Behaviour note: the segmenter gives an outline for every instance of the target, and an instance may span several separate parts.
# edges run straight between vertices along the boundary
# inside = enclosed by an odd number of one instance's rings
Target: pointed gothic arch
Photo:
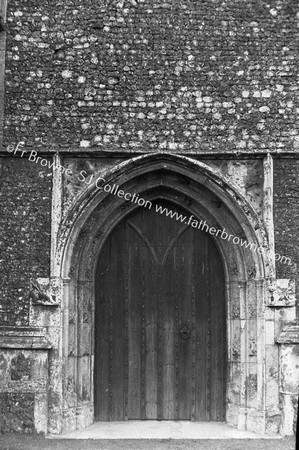
[[[224,229],[229,233],[266,248],[262,255],[218,238],[213,239],[222,256],[226,280],[228,363],[226,415],[227,422],[241,428],[262,430],[265,426],[265,407],[262,387],[264,382],[264,334],[262,314],[265,294],[265,281],[268,276],[267,235],[259,218],[251,206],[229,180],[220,176],[205,164],[187,157],[161,154],[136,157],[96,175],[105,179],[105,183],[115,184],[125,192],[138,192],[145,200],[164,199],[183,207],[196,217],[203,219],[212,227]],[[59,230],[56,259],[63,282],[62,296],[63,318],[61,361],[63,368],[63,378],[61,388],[61,408],[64,412],[61,431],[65,432],[91,424],[94,418],[93,379],[94,355],[94,286],[96,266],[103,246],[112,230],[130,213],[139,206],[103,191],[93,184],[84,189],[66,214]]]

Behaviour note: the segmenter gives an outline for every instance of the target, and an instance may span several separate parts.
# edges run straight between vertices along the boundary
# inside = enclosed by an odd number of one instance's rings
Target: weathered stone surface
[[[279,406],[279,349],[277,345],[271,344],[273,345],[266,345],[266,379],[265,390],[266,412],[268,418],[269,416],[269,421],[272,422],[277,423],[277,420],[281,413]],[[274,426],[272,423],[271,428]]]
[[[298,105],[296,77],[298,62],[298,54],[293,43],[298,32],[297,21],[298,3],[294,0],[285,4],[275,1],[276,16],[271,14],[269,5],[255,0],[240,3],[231,0],[208,2],[178,2],[165,6],[155,0],[147,0],[140,2],[100,2],[86,1],[83,10],[76,1],[39,4],[36,0],[28,2],[14,0],[8,3],[7,24],[7,41],[5,142],[24,140],[27,145],[48,148],[70,148],[136,151],[214,151],[272,149],[296,149],[298,133],[296,118]]]
[[[29,301],[28,295],[31,277],[38,276],[48,276],[49,272],[50,244],[50,235],[51,173],[44,168],[21,159],[8,157],[0,160],[1,171],[0,184],[0,226],[2,231],[0,237],[0,270],[1,274],[0,293],[0,325],[28,325]]]
[[[288,435],[293,434],[296,430],[296,424],[298,400],[299,361],[299,325],[298,321],[291,321],[285,323],[280,333],[276,339],[277,343],[280,344],[280,365],[279,387],[282,409],[281,432]]]
[[[8,432],[29,433],[38,432],[47,433],[48,407],[47,395],[48,389],[48,349],[40,349],[40,342],[37,346],[38,350],[4,348],[1,350],[0,367],[0,433]],[[23,338],[23,348],[27,344],[26,339]],[[32,330],[28,330],[28,335],[32,334]]]
[[[17,394],[9,393],[0,393],[0,433],[26,433],[31,434],[35,432],[34,419],[34,394],[32,393]]]
[[[262,197],[263,179],[263,169],[262,160],[245,160],[240,157],[236,160],[206,160],[206,163],[215,169],[220,174],[227,177],[243,194],[254,207],[258,214],[262,215],[262,210],[261,206],[263,201]]]
[[[290,322],[285,322],[285,323],[281,331],[276,338],[276,342],[279,344],[299,344],[299,321],[288,321]]]
[[[277,273],[277,278],[286,279],[295,279],[296,300],[297,318],[299,309],[299,263],[299,242],[298,229],[299,207],[298,197],[299,187],[299,160],[278,159],[274,161],[274,197],[275,251],[285,258],[276,261]]]
[[[32,361],[30,358],[26,358],[21,352],[20,354],[12,359],[11,364],[11,368],[10,372],[11,378],[12,381],[21,380],[29,380],[31,377],[31,371]]]
[[[18,348],[23,349],[50,349],[51,345],[48,338],[45,335],[46,330],[42,328],[28,327],[0,327],[0,348],[10,348],[14,349]]]

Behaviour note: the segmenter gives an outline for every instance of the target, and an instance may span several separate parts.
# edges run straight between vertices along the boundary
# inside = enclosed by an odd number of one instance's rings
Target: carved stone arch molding
[[[205,164],[187,157],[164,154],[137,157],[120,164],[101,176],[107,184],[116,184],[125,192],[136,192],[146,200],[166,199],[178,205],[216,229],[225,229],[227,233],[240,237],[263,248],[262,254],[228,242],[218,237],[213,239],[222,256],[226,280],[228,362],[226,416],[227,422],[239,428],[262,432],[266,430],[265,383],[265,350],[264,325],[266,282],[271,276],[271,263],[269,258],[267,234],[258,216],[249,203],[225,177],[221,177]],[[96,266],[104,243],[111,232],[124,217],[139,206],[135,204],[105,192],[93,185],[86,188],[78,197],[64,217],[57,234],[54,258],[55,270],[61,281],[61,307],[62,315],[58,348],[50,369],[50,397],[55,398],[55,402],[49,402],[49,432],[59,433],[85,427],[93,422],[94,306],[94,283]]]

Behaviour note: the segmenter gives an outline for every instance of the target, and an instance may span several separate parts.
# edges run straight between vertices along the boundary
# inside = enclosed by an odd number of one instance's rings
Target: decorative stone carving
[[[32,302],[32,306],[58,306],[59,304],[57,297],[54,292],[57,289],[53,289],[48,278],[38,278],[31,281],[30,289],[29,298]]]
[[[80,232],[79,234],[79,238],[83,238],[87,236],[88,232],[89,231],[83,228]]]
[[[249,340],[249,356],[253,357],[257,355],[257,350],[256,343],[255,339],[251,337]]]
[[[84,311],[83,314],[83,323],[90,323],[90,313],[88,311]]]
[[[85,273],[86,280],[91,280],[92,278],[92,274],[90,270],[88,268],[87,270],[86,268]]]
[[[299,323],[298,319],[293,321],[289,321],[285,322],[281,331],[275,339],[276,343],[285,345],[292,344],[299,344]],[[296,355],[299,352],[295,352]]]
[[[269,293],[268,298],[267,306],[278,307],[293,307],[296,301],[295,290],[295,280],[285,279],[279,279],[272,281],[268,288]]]
[[[240,318],[240,306],[238,304],[234,303],[232,305],[232,318],[237,319],[235,318]]]
[[[73,277],[75,273],[75,267],[73,266],[71,266],[69,272],[69,278],[73,278]]]
[[[15,381],[24,380],[29,380],[31,377],[31,371],[32,361],[30,358],[26,358],[21,352],[18,356],[14,357],[11,362],[11,380]]]
[[[240,358],[241,350],[240,351],[240,346],[239,344],[235,342],[233,345],[232,352],[233,359],[235,359],[235,360]]]
[[[250,279],[254,279],[256,276],[256,271],[255,267],[250,267],[248,271],[248,278]]]
[[[191,207],[193,203],[193,200],[186,196],[184,196],[183,200],[183,204],[189,207]]]
[[[238,268],[236,264],[234,264],[234,265],[231,269],[230,271],[231,275],[233,278],[237,278],[239,275],[239,273]]]
[[[71,310],[69,310],[69,324],[74,324],[76,323],[77,313],[75,311]]]
[[[6,32],[6,26],[4,18],[3,18],[1,14],[0,19],[0,33],[4,32],[5,30]]]

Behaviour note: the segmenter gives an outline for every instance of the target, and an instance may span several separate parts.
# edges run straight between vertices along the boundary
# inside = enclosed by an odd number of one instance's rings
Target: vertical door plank
[[[111,306],[112,322],[111,326],[112,338],[110,352],[111,388],[111,406],[110,421],[117,421],[124,420],[124,377],[125,373],[124,368],[125,363],[124,358],[125,343],[124,339],[125,333],[125,322],[124,318],[125,306],[124,266],[124,254],[125,232],[124,224],[121,224],[111,237],[111,273],[112,275],[110,293],[111,291]]]
[[[180,273],[180,250],[178,242],[176,242],[173,250],[174,254],[174,284],[175,288],[174,301],[175,302],[174,309],[174,330],[175,334],[174,339],[174,351],[175,373],[175,388],[174,395],[175,407],[175,411],[174,420],[180,420],[179,409],[179,394],[180,376],[180,372],[179,365],[180,367],[179,355],[180,339],[179,335],[180,325],[180,311],[179,307],[180,303],[180,294],[181,278],[178,274]]]
[[[127,225],[128,241],[127,255],[128,273],[128,305],[129,315],[128,320],[129,358],[128,399],[128,418],[137,420],[141,418],[141,297],[142,275],[140,268],[141,266],[141,248],[138,235]]]
[[[179,420],[191,420],[192,393],[192,339],[194,332],[192,329],[192,273],[193,269],[192,264],[192,253],[193,255],[192,241],[193,229],[188,228],[178,240],[178,247],[180,254],[180,263],[177,274],[180,280],[179,301]]]
[[[96,338],[95,353],[95,373],[97,388],[95,393],[96,403],[96,409],[97,419],[106,421],[110,420],[109,415],[109,349],[110,335],[109,331],[110,321],[110,287],[113,276],[111,269],[111,242],[109,239],[106,243],[102,252],[99,266],[97,272],[97,278],[96,282],[98,287],[99,296],[96,303],[96,325],[95,329],[97,334]]]
[[[148,264],[148,270],[146,280],[146,293],[147,293],[145,301],[145,341],[146,345],[145,354],[145,398],[146,418],[154,420],[158,418],[157,415],[157,293],[156,270],[152,267],[153,263]]]
[[[162,239],[160,239],[161,283],[161,325],[162,333],[161,337],[162,349],[161,359],[162,363],[162,418],[165,420],[173,420],[181,418],[179,414],[180,392],[181,388],[180,383],[181,378],[180,367],[180,354],[178,332],[180,321],[180,313],[179,309],[181,294],[178,290],[184,288],[184,281],[181,274],[182,267],[180,257],[182,250],[180,246],[180,232],[183,226],[180,222],[166,217],[160,217],[161,224],[160,226]]]
[[[175,355],[174,350],[175,334],[174,311],[175,310],[174,279],[173,273],[174,271],[173,256],[171,253],[166,259],[160,269],[162,273],[161,280],[162,285],[161,290],[161,342],[162,346],[161,350],[162,374],[162,418],[165,420],[169,420],[174,419],[175,413]],[[162,254],[167,250],[167,248],[163,248],[164,252]]]
[[[205,241],[203,232],[198,231],[195,235],[195,246],[196,256],[194,260],[194,268],[196,275],[195,282],[196,296],[195,313],[196,335],[196,377],[195,384],[196,408],[195,419],[198,421],[205,421],[209,420],[207,408],[208,407],[206,394],[207,384],[206,362],[208,353],[206,340],[207,338],[208,324],[207,320],[208,302],[207,287],[206,283],[207,265],[205,258],[206,253],[205,248]]]
[[[141,415],[143,419],[157,419],[157,336],[157,262],[155,258],[155,244],[157,236],[157,229],[155,225],[155,212],[141,209],[137,217],[132,218],[132,222],[137,226],[143,236],[139,241],[142,251],[142,257],[140,270],[142,271],[142,297],[141,314],[143,319],[142,326],[141,374]]]
[[[111,274],[109,260],[110,262],[110,241],[107,241],[101,254],[100,263],[98,266],[96,277],[96,293],[97,291],[95,310],[95,330],[96,334],[95,339],[95,358],[94,362],[95,382],[95,391],[94,395],[95,401],[95,420],[108,421],[109,377],[109,296],[108,294]]]
[[[212,329],[211,320],[211,304],[210,285],[211,275],[210,258],[209,249],[210,251],[209,241],[205,235],[204,244],[204,261],[206,268],[205,273],[205,277],[204,281],[206,294],[206,318],[205,316],[206,324],[206,339],[205,343],[206,347],[206,420],[210,421],[211,419],[211,370],[211,327]]]
[[[193,230],[192,235],[191,250],[192,256],[191,265],[192,263],[191,272],[191,314],[192,330],[191,343],[192,353],[191,376],[191,420],[195,422],[196,414],[196,378],[196,341],[197,337],[196,324],[196,316],[195,312],[196,304],[196,289],[195,282],[197,275],[195,272],[195,261],[197,250],[195,246],[195,235],[196,231]]]
[[[124,279],[124,299],[125,303],[124,308],[124,419],[128,421],[129,415],[129,358],[129,280],[128,257],[128,247],[129,243],[128,238],[128,228],[126,223],[124,223],[124,243],[123,258],[122,260],[124,268],[123,267]]]

